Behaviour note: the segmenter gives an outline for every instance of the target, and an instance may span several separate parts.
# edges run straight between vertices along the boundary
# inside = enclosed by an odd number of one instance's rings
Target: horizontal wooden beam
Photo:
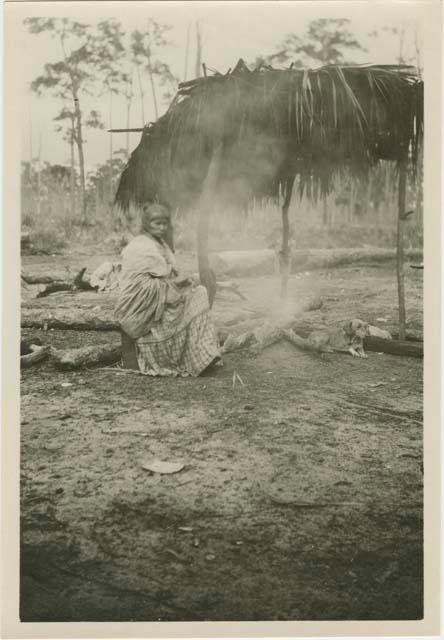
[[[143,132],[144,130],[144,128],[130,128],[128,129],[110,129],[106,131],[113,133],[116,132]]]

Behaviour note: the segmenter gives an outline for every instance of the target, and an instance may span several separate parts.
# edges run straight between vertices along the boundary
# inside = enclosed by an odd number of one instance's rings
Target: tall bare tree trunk
[[[112,133],[109,137],[109,187],[108,198],[110,207],[113,200],[113,138]],[[112,129],[112,92],[110,89],[109,98],[109,129]]]
[[[75,94],[74,100],[76,123],[76,142],[78,150],[80,179],[80,206],[82,222],[85,226],[87,223],[86,199],[85,176],[85,165],[83,144],[81,112],[78,98]]]
[[[71,129],[69,142],[70,144],[70,216],[71,218],[70,223],[73,224],[75,219],[75,169],[74,146],[75,131],[74,126],[74,117],[71,120]]]
[[[41,162],[42,140],[42,133],[40,130],[39,138],[38,155],[37,162],[38,160],[37,167],[37,212],[38,220],[40,220],[41,212]]]
[[[285,186],[285,196],[282,211],[282,240],[281,259],[280,263],[281,269],[281,298],[285,299],[287,295],[289,274],[290,272],[290,261],[289,238],[290,225],[289,224],[289,210],[295,178],[295,176],[287,178]]]
[[[140,71],[140,65],[136,63],[138,80],[139,90],[139,94],[141,107],[142,123],[142,127],[144,127],[146,123],[145,120],[144,99],[144,94]]]
[[[202,63],[202,41],[201,36],[200,25],[198,21],[196,21],[196,56],[195,77],[197,78],[201,77]]]
[[[407,158],[403,157],[399,165],[398,196],[397,242],[397,273],[398,295],[399,323],[399,339],[404,341],[406,333],[406,320],[405,297],[404,272],[404,215],[406,211],[406,188],[407,166]]]
[[[30,137],[29,141],[30,145],[29,149],[30,155],[29,161],[30,163],[30,178],[32,173],[33,152],[33,136],[32,117],[30,120]]]
[[[149,76],[152,95],[155,115],[156,122],[158,118],[158,108],[156,90],[154,80],[153,69],[152,71],[151,57],[152,56],[148,55],[148,72]]]
[[[71,224],[73,224],[75,218],[76,212],[75,188],[74,165],[74,141],[71,135],[71,139],[69,143],[70,149],[71,162],[70,175],[70,195],[71,209],[70,213],[71,217]]]
[[[127,158],[129,157],[130,141],[130,131],[129,133],[130,125],[130,114],[132,98],[131,97],[127,97],[126,102],[126,126],[127,130],[126,135],[126,154]]]
[[[190,24],[188,24],[187,31],[186,44],[185,53],[184,68],[183,81],[187,81],[188,69],[189,52],[190,42]]]

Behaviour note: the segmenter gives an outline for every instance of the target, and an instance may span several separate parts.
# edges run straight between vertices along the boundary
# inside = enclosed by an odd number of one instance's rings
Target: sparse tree
[[[57,117],[58,122],[68,121],[70,129],[70,135],[74,141],[78,152],[80,176],[80,204],[82,220],[84,224],[88,222],[85,193],[85,165],[83,128],[101,126],[97,112],[93,112],[85,118],[82,112],[80,100],[91,92],[95,78],[94,59],[94,48],[96,44],[96,39],[90,26],[67,18],[29,18],[24,21],[32,34],[47,34],[59,41],[61,49],[61,59],[54,63],[49,63],[45,65],[43,74],[36,78],[31,85],[31,89],[39,94],[47,91],[63,101],[64,106]],[[66,104],[72,104],[67,110]]]
[[[136,30],[132,33],[131,40],[131,46],[134,60],[138,75],[140,96],[143,105],[144,92],[141,77],[141,71],[147,71],[149,79],[156,121],[159,116],[159,109],[156,82],[157,80],[164,89],[163,98],[168,100],[176,88],[177,80],[166,63],[162,62],[159,57],[160,50],[168,44],[165,34],[171,28],[167,25],[160,24],[149,18],[147,29],[143,32]],[[142,111],[144,121],[144,115]]]
[[[288,34],[279,47],[277,52],[265,58],[264,61],[270,64],[274,62],[280,64],[293,63],[295,67],[306,67],[329,64],[353,64],[353,52],[362,52],[366,50],[355,38],[349,28],[350,21],[346,19],[318,19],[310,22],[306,31],[303,35],[293,34]]]
[[[123,42],[124,33],[121,29],[120,23],[114,20],[106,20],[98,23],[97,28],[97,34],[93,51],[96,67],[103,81],[104,91],[108,94],[109,104],[109,112],[108,121],[110,130],[113,125],[113,97],[118,94],[124,77],[122,69],[122,64],[125,53]],[[110,167],[108,200],[111,205],[113,198],[113,186],[112,171]],[[113,139],[111,134],[109,137],[109,163],[111,168],[113,157]]]

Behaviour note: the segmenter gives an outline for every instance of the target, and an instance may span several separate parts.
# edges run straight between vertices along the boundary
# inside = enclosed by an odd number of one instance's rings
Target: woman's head
[[[156,239],[164,239],[168,232],[170,225],[170,211],[163,205],[155,203],[148,203],[143,206],[142,210],[141,223],[142,231],[148,233]]]

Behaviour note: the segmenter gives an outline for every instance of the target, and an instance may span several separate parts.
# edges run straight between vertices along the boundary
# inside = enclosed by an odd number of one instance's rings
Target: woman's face
[[[150,235],[157,239],[163,239],[167,233],[169,222],[169,218],[163,212],[157,212],[152,214],[148,223],[147,230]]]

